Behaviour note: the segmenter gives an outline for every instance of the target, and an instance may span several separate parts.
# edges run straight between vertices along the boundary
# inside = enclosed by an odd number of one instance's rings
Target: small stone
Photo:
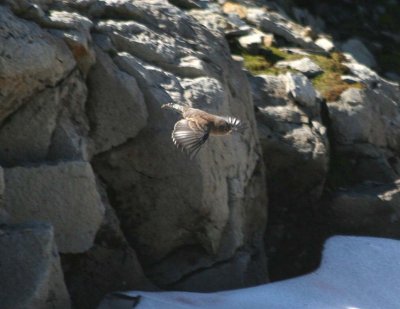
[[[258,31],[254,31],[248,35],[240,37],[239,39],[239,43],[241,46],[242,47],[246,49],[250,49],[254,47],[258,47],[262,44],[263,38],[263,33]]]
[[[295,101],[304,106],[309,107],[316,107],[316,92],[308,78],[302,74],[295,74],[288,72],[286,75],[286,89],[287,93],[291,95]]]
[[[323,71],[320,66],[308,58],[306,57],[301,59],[292,61],[281,61],[277,63],[276,64],[277,67],[287,67],[298,71],[302,73],[308,77],[312,77],[322,73]]]
[[[274,35],[272,34],[264,34],[263,38],[262,39],[262,45],[265,47],[271,47],[273,44],[275,40]]]
[[[315,42],[315,44],[322,48],[324,51],[328,52],[332,52],[335,48],[335,46],[332,41],[327,38],[323,37],[319,37]]]
[[[355,76],[349,75],[342,75],[341,78],[341,80],[350,84],[352,84],[361,82],[363,81],[359,78]]]

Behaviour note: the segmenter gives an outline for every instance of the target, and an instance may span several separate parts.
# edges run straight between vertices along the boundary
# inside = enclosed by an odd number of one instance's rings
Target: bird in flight
[[[170,103],[161,106],[162,108],[171,109],[181,114],[183,118],[176,122],[172,134],[172,139],[175,145],[189,154],[191,158],[195,157],[201,147],[207,140],[209,136],[221,136],[230,134],[234,132],[243,132],[247,126],[242,123],[239,119],[232,117],[222,117],[208,113],[199,109],[192,108],[188,106]]]

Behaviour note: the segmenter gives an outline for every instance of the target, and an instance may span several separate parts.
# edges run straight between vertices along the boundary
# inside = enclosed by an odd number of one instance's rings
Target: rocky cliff
[[[356,38],[346,45],[329,36],[329,28],[318,15],[318,11],[290,5],[285,1],[244,1],[144,0],[2,0],[0,4],[0,224],[0,302],[10,308],[95,308],[103,296],[111,291],[132,289],[210,291],[243,287],[304,273],[317,265],[321,243],[329,234],[344,233],[400,237],[399,211],[400,97],[399,85],[378,75],[373,69],[383,72],[366,46]],[[169,136],[179,115],[162,109],[162,105],[170,102],[186,104],[220,115],[235,116],[247,124],[247,130],[242,134],[208,140],[194,160],[176,149]]]

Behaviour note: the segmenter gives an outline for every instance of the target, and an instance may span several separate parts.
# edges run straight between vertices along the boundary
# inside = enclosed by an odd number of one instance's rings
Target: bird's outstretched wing
[[[189,154],[191,158],[194,158],[197,154],[201,147],[206,141],[210,133],[205,129],[199,127],[192,121],[186,119],[182,119],[175,124],[174,129],[172,133],[172,139],[175,145],[185,151]]]

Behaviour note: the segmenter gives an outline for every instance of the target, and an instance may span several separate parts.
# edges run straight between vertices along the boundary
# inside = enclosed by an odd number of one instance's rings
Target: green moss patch
[[[312,55],[310,58],[316,62],[323,70],[324,72],[311,80],[314,86],[328,102],[337,101],[342,93],[349,88],[357,88],[361,89],[364,86],[360,83],[354,83],[350,84],[346,82],[341,80],[341,76],[349,73],[349,69],[341,63],[344,61],[344,57],[342,54],[335,52],[328,57],[319,55]]]
[[[307,56],[311,59],[321,67],[323,71],[323,73],[313,78],[312,82],[314,86],[328,102],[337,101],[342,93],[349,88],[363,88],[362,83],[353,83],[351,84],[341,80],[341,76],[349,73],[347,67],[341,63],[345,60],[342,54],[336,52],[327,56],[323,55],[311,55]],[[297,54],[294,54],[283,51],[276,47],[271,47],[259,49],[257,54],[252,54],[235,45],[231,52],[233,53],[242,56],[244,60],[244,66],[251,74],[256,75],[264,74],[269,75],[275,75],[284,74],[287,72],[295,72],[295,70],[288,68],[279,68],[274,65],[279,61],[287,61],[300,59],[306,56]]]
[[[264,48],[259,50],[258,54],[254,55],[249,53],[245,51],[241,51],[239,55],[244,58],[244,65],[246,69],[250,71],[254,75],[267,74],[276,75],[284,73],[294,70],[287,68],[278,68],[274,66],[278,61],[290,60],[294,60],[302,58],[303,56],[295,54],[291,54],[283,51],[278,48],[274,47],[270,47],[268,48]]]

